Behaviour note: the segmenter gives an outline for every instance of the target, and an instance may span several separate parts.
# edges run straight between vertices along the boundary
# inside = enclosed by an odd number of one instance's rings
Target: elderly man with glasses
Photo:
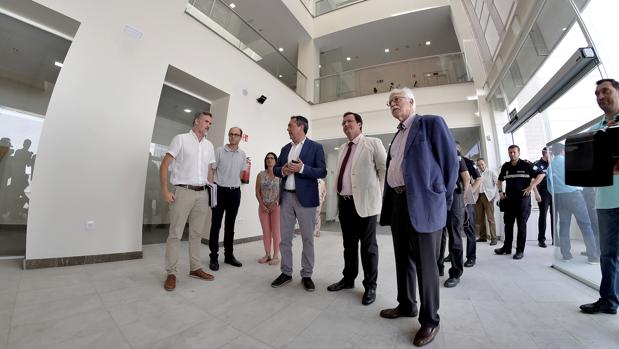
[[[400,122],[388,152],[387,169],[380,225],[391,225],[396,266],[398,307],[382,310],[379,315],[384,318],[413,317],[418,313],[416,298],[415,278],[417,278],[420,298],[419,319],[421,327],[414,336],[413,345],[422,346],[431,342],[439,331],[439,271],[436,264],[442,231],[446,224],[448,210],[451,206],[459,168],[455,142],[443,118],[435,115],[420,115],[415,113],[415,101],[413,93],[409,88],[392,90],[388,103],[392,116]]]
[[[224,262],[235,267],[241,267],[242,263],[237,260],[233,253],[233,247],[235,222],[240,204],[241,196],[241,173],[246,162],[246,156],[244,151],[239,148],[239,144],[243,133],[240,127],[233,127],[228,131],[229,143],[221,147],[217,148],[215,152],[216,162],[212,165],[214,172],[215,183],[217,184],[217,205],[213,208],[209,242],[210,254],[210,261],[209,268],[214,271],[219,269],[218,257],[219,245],[219,234],[223,218],[225,212],[224,239]]]

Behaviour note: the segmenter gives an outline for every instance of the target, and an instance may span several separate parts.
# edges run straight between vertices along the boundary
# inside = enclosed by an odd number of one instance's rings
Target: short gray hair
[[[400,93],[405,95],[405,97],[415,100],[414,94],[412,90],[411,89],[407,87],[405,87],[401,88],[393,89],[390,94],[391,95]]]

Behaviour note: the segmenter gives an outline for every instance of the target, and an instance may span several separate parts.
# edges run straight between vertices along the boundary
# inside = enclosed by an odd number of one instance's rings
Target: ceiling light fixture
[[[63,63],[61,62],[55,61],[54,65],[61,68],[63,67]]]
[[[278,77],[281,78],[284,76],[280,74],[279,73]]]
[[[566,31],[567,29],[568,28],[564,27],[563,26],[562,31]]]
[[[431,45],[431,41],[426,41],[425,44],[427,46]]]
[[[346,60],[349,61],[352,59],[350,57],[346,57]]]
[[[279,50],[279,52],[283,52],[285,50],[281,47],[277,50]]]
[[[183,112],[187,113],[191,113],[192,111],[192,110],[187,108],[183,110],[185,111]]]
[[[389,47],[388,49],[387,47],[384,51],[385,53],[389,53],[390,51]]]
[[[230,6],[231,9],[232,7],[233,9],[237,6],[233,3],[230,3],[229,7]]]
[[[320,63],[318,66],[319,69],[323,67],[322,66]]]
[[[478,98],[478,96],[476,95],[472,95],[474,96],[467,96],[466,99],[469,100],[477,100]]]

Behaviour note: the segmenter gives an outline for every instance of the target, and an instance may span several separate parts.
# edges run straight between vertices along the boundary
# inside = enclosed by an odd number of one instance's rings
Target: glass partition
[[[306,93],[306,85],[307,79],[303,73],[292,63],[273,45],[256,30],[230,8],[227,4],[220,0],[190,0],[186,7],[185,12],[220,36],[245,54],[291,89],[295,91],[298,95],[307,100]]]
[[[320,15],[337,10],[350,5],[362,2],[367,0],[300,0],[309,13],[314,17],[320,16]]]
[[[419,58],[353,70],[321,77],[315,80],[315,103],[323,103],[348,98],[386,92],[393,89],[406,86],[411,87],[424,87],[467,82],[471,81],[463,53],[449,54]]]
[[[40,138],[48,105],[71,41],[48,32],[9,16],[0,13],[0,43],[1,49],[0,70],[0,257],[25,256],[27,223],[31,191],[31,184],[33,179]],[[67,22],[78,27],[78,23],[66,18]]]

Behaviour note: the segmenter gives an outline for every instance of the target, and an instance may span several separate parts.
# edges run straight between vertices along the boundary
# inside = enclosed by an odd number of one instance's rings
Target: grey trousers
[[[286,275],[292,276],[293,268],[292,243],[295,224],[298,219],[302,240],[303,246],[301,263],[302,267],[300,273],[302,277],[311,277],[313,272],[314,260],[314,244],[313,235],[315,224],[316,207],[304,207],[299,203],[296,193],[292,193],[283,191],[280,206],[280,222],[281,240],[280,244],[281,262],[281,272]]]

